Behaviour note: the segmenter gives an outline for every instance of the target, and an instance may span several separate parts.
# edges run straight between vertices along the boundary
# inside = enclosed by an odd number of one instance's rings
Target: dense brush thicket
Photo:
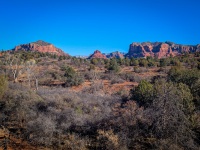
[[[47,61],[39,61],[35,64],[41,64],[52,72],[51,73],[41,72],[34,71],[35,62],[25,66],[26,75],[35,81],[34,85],[24,85],[18,82],[13,82],[20,74],[23,70],[21,66],[15,70],[20,72],[14,76],[15,65],[21,65],[15,57],[15,64],[10,64],[7,58],[7,65],[3,60],[1,65],[4,70],[1,70],[0,83],[0,124],[9,130],[12,135],[25,140],[36,147],[42,146],[51,149],[83,150],[104,149],[104,150],[153,149],[173,150],[190,149],[198,150],[200,146],[200,74],[198,67],[198,58],[186,56],[156,60],[152,58],[142,59],[107,60],[103,61],[98,59],[91,62],[86,60],[71,58],[67,65],[56,61],[50,68]],[[127,95],[115,94],[108,94],[99,91],[100,86],[95,86],[93,93],[86,90],[75,92],[70,86],[81,84],[84,80],[79,81],[78,79],[92,80],[101,79],[113,80],[113,84],[122,82],[126,80],[130,82],[136,81],[136,77],[132,74],[120,72],[124,65],[129,65],[141,68],[139,65],[147,69],[155,65],[160,67],[159,72],[163,72],[164,76],[156,76],[148,80],[139,80],[139,85],[131,89]],[[60,79],[63,83],[64,87],[51,87],[38,85],[39,89],[33,90],[37,80],[40,82],[47,76],[50,78]],[[88,70],[83,72],[77,71],[76,66],[80,61],[83,66],[88,66]],[[103,73],[96,73],[95,68],[103,65],[108,69]],[[60,67],[58,74],[54,71]],[[68,67],[70,63],[72,67]]]

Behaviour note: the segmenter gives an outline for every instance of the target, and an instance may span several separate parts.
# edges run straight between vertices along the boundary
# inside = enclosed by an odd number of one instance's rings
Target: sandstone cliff
[[[194,46],[186,45],[176,44],[172,42],[152,42],[154,43],[148,42],[145,42],[141,43],[132,43],[130,46],[129,51],[126,55],[126,57],[145,57],[149,56],[161,58],[168,57],[171,55],[174,56],[184,53],[194,52],[196,51],[200,51],[200,45]]]
[[[26,44],[24,44],[17,46],[12,50],[17,51],[21,51],[19,50],[26,51],[36,51],[44,53],[49,53],[59,55],[59,56],[64,55],[69,55],[65,53],[61,50],[62,49],[57,48],[53,45],[49,43],[39,40],[39,41],[34,42]]]

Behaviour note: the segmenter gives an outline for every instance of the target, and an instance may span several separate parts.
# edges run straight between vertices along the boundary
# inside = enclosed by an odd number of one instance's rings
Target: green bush
[[[148,61],[146,59],[142,58],[139,60],[139,66],[143,67],[147,67],[148,63]]]
[[[145,107],[150,105],[152,103],[153,89],[153,85],[147,81],[146,80],[142,80],[136,88],[131,90],[131,98],[137,102],[140,106],[145,106]]]
[[[116,72],[116,73],[120,71],[120,68],[116,60],[117,59],[111,59],[110,63],[108,67],[108,70],[111,71]]]
[[[138,66],[139,64],[139,63],[138,59],[136,59],[132,58],[131,61],[131,66]]]
[[[164,58],[160,59],[160,67],[165,67],[169,65],[170,63],[170,62],[169,58]]]
[[[168,76],[171,81],[179,83],[183,83],[189,86],[190,87],[197,82],[197,81],[200,77],[200,71],[196,69],[190,69],[192,70],[186,69],[182,69],[178,67],[174,66],[176,67],[172,67],[169,72]]]
[[[81,85],[79,84],[83,83],[84,80],[83,77],[82,77],[76,73],[76,71],[71,67],[67,67],[66,66],[65,71],[64,77],[66,77],[65,84],[66,87],[74,86]]]

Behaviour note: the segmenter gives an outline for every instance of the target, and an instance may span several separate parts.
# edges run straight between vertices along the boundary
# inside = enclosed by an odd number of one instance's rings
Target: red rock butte
[[[98,50],[97,50],[95,51],[94,52],[94,53],[87,58],[89,59],[96,58],[107,59],[107,57]]]
[[[60,49],[49,43],[45,42],[41,40],[38,41],[26,44],[22,44],[18,46],[17,46],[12,50],[17,51],[23,50],[21,51],[37,51],[42,53],[46,53],[57,54],[55,55],[61,56],[66,55],[64,56],[69,56],[69,55],[65,53]]]

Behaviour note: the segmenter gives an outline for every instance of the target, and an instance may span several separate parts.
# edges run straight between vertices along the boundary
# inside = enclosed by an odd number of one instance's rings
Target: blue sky
[[[200,13],[199,8],[200,4],[200,0],[70,0],[0,0],[0,50],[5,50],[10,49],[17,45],[32,42],[39,40],[43,40],[49,42],[62,49],[67,53],[74,55],[88,55],[97,49],[105,53],[115,51],[128,52],[129,45],[133,42],[142,42],[149,41],[153,42],[158,41],[171,41],[182,44],[196,44],[200,43]]]

